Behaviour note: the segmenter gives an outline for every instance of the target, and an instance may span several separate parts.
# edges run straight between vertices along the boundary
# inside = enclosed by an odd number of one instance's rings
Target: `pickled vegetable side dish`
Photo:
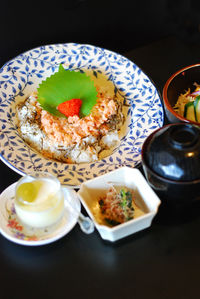
[[[186,93],[180,95],[176,104],[174,107],[174,109],[179,115],[184,117],[189,120],[200,123],[200,85],[199,85],[195,83],[195,91],[191,93],[190,89],[188,89]]]
[[[144,214],[144,213],[141,208],[137,205],[135,200],[134,191],[127,188],[128,187],[121,186],[121,187],[110,184],[110,187],[106,193],[106,195],[100,198],[98,202],[101,214],[101,215],[105,223],[110,226],[114,226],[128,221],[138,217]]]

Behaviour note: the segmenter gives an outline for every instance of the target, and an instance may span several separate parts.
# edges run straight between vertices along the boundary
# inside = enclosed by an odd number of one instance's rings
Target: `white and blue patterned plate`
[[[163,125],[164,116],[161,101],[158,93],[151,81],[142,71],[139,67],[125,57],[105,49],[89,45],[69,43],[42,46],[26,52],[9,61],[0,70],[0,124],[1,128],[0,135],[0,156],[2,161],[13,170],[22,175],[34,171],[47,171],[58,177],[61,183],[65,185],[76,187],[85,181],[104,174],[108,172],[123,166],[136,167],[141,161],[141,148],[145,138],[155,130]],[[66,68],[80,71],[88,73],[94,80],[96,85],[99,85],[102,90],[108,90],[123,100],[126,117],[126,121],[120,136],[121,140],[120,146],[116,149],[108,156],[96,162],[87,164],[67,164],[51,160],[44,157],[32,149],[22,140],[16,128],[15,109],[17,103],[25,99],[33,91],[37,89],[39,83],[57,70],[60,63],[65,63]]]

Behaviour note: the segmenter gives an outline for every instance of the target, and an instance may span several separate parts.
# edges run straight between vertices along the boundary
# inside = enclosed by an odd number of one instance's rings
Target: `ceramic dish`
[[[71,190],[67,188],[63,188],[64,193],[65,197],[65,209],[64,214],[62,218],[57,224],[50,228],[46,229],[28,229],[23,225],[20,222],[17,218],[16,213],[14,207],[14,198],[16,182],[8,187],[1,193],[0,198],[0,232],[4,237],[13,242],[18,244],[30,246],[36,246],[48,244],[54,242],[59,239],[63,237],[71,231],[76,224],[78,220],[78,215],[80,211],[80,202],[77,197],[74,190]],[[68,208],[69,200],[73,209],[77,211],[77,213],[71,213]]]
[[[166,114],[167,118],[168,118],[169,122],[173,123],[182,122],[195,124],[199,125],[199,122],[193,121],[186,118],[182,116],[175,111],[174,107],[180,95],[185,93],[190,89],[191,93],[195,91],[195,87],[194,83],[196,83],[200,84],[199,80],[200,72],[200,64],[195,64],[183,68],[172,74],[165,84],[163,90],[163,101]]]
[[[82,203],[90,217],[93,221],[97,230],[100,234],[103,239],[113,242],[144,229],[150,226],[154,217],[158,210],[160,204],[160,200],[154,192],[150,187],[145,179],[139,170],[127,167],[123,167],[97,178],[91,180],[82,184],[78,194]],[[135,201],[140,208],[143,212],[143,214],[137,218],[128,221],[122,224],[117,225],[113,227],[110,227],[102,223],[101,213],[98,202],[101,197],[105,194],[106,190],[108,190],[107,182],[111,182],[117,185],[118,184],[134,190],[135,196]]]
[[[180,208],[186,205],[191,205],[200,200],[200,171],[199,173],[200,165],[200,127],[189,123],[177,123],[166,125],[152,133],[145,141],[142,148],[142,164],[145,176],[149,184],[154,190],[164,204],[171,206],[175,206]]]
[[[26,52],[11,60],[2,67],[0,71],[0,118],[1,132],[0,134],[1,160],[5,163],[12,169],[21,175],[26,174],[31,171],[47,171],[58,177],[62,184],[75,187],[88,180],[106,173],[122,166],[129,166],[133,167],[141,162],[141,149],[144,139],[153,131],[163,125],[163,110],[158,92],[148,77],[142,72],[140,68],[123,56],[107,50],[89,45],[71,44],[61,44],[42,46]],[[89,164],[67,164],[51,160],[44,157],[29,147],[22,139],[19,135],[16,129],[15,109],[16,103],[25,99],[31,92],[36,90],[40,82],[45,79],[57,70],[60,63],[65,63],[68,69],[79,70],[87,73],[100,86],[102,90],[107,90],[112,94],[122,99],[124,106],[124,113],[127,118],[120,134],[121,144],[110,155],[96,162]]]

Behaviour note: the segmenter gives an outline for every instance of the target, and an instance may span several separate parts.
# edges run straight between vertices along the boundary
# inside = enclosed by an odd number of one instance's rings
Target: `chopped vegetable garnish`
[[[133,219],[134,215],[133,199],[133,195],[126,187],[122,187],[119,191],[112,185],[109,189],[105,197],[101,198],[100,197],[99,204],[100,209],[105,221],[110,225],[116,225],[130,220]]]
[[[92,107],[96,104],[97,98],[97,91],[91,78],[84,73],[79,72],[70,70],[65,70],[61,64],[58,71],[49,77],[39,85],[38,92],[38,101],[42,108],[54,115],[63,117],[63,114],[56,108],[62,103],[74,99],[82,99],[82,104],[80,110],[80,116],[83,117],[90,114]]]

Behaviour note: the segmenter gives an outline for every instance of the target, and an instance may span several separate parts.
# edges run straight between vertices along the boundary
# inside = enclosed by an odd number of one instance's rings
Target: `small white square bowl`
[[[103,239],[113,242],[132,234],[144,229],[150,226],[158,210],[158,208],[161,202],[155,193],[148,184],[141,172],[135,168],[123,167],[118,169],[96,178],[90,180],[82,184],[78,193],[81,202],[89,215],[93,221],[96,228],[100,234]],[[102,220],[98,201],[105,194],[109,187],[107,182],[112,182],[119,185],[124,186],[130,189],[134,190],[135,197],[138,205],[141,207],[144,212],[143,215],[119,225],[112,227],[103,224]]]

